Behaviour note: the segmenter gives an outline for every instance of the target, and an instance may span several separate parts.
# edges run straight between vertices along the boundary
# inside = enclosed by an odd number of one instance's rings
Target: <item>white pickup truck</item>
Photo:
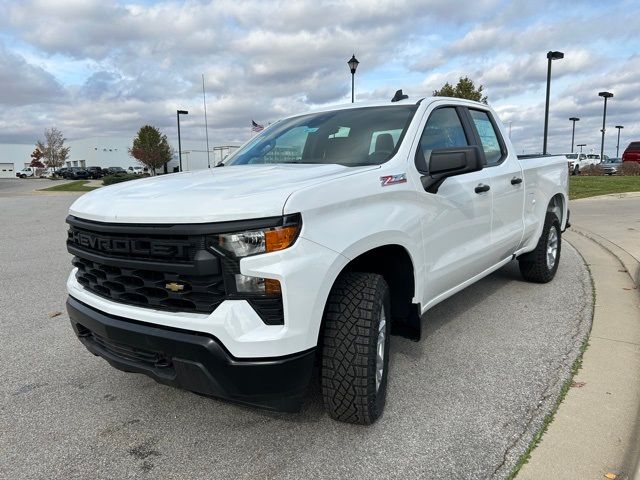
[[[561,235],[568,223],[567,196],[568,174],[565,156],[519,159],[494,111],[485,104],[443,97],[430,97],[415,101],[347,105],[291,117],[275,122],[236,151],[217,169],[146,178],[103,188],[80,197],[70,208],[67,246],[75,266],[68,280],[68,312],[75,332],[87,349],[121,370],[149,375],[157,381],[211,396],[282,411],[298,410],[315,366],[319,366],[325,408],[334,419],[368,425],[381,415],[386,398],[390,335],[397,334],[419,340],[421,316],[433,306],[517,258],[524,279],[546,283],[554,278],[560,260]]]
[[[602,163],[601,159],[599,154],[570,153],[569,154],[565,154],[565,156],[569,162],[569,169],[573,175],[577,175],[586,167],[594,165],[598,165]],[[608,160],[608,156],[604,155],[606,161]]]

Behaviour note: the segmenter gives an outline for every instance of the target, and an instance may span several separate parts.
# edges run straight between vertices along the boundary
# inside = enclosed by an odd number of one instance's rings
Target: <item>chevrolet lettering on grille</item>
[[[69,230],[69,241],[77,246],[91,250],[114,254],[132,254],[147,255],[161,257],[186,256],[189,243],[172,241],[145,240],[135,239],[106,237],[86,232],[75,230]]]

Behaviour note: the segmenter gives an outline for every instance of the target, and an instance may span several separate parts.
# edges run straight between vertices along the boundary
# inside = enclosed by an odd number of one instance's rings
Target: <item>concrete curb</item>
[[[623,248],[615,243],[593,232],[578,226],[572,226],[571,230],[593,241],[617,258],[624,267],[634,283],[636,287],[640,287],[640,261]],[[630,480],[640,480],[640,449],[636,448],[634,453],[633,446],[629,446],[627,455],[636,458],[629,463],[634,466],[631,470],[629,476]],[[638,443],[640,434],[640,405],[639,403],[635,422],[636,428],[636,434],[635,443]],[[640,191],[620,194],[612,194],[599,197],[604,198],[613,196],[622,197],[636,197],[640,196]]]
[[[592,329],[589,338],[589,346],[582,357],[582,367],[574,377],[572,386],[557,410],[542,439],[516,477],[525,480],[538,480],[542,478],[569,478],[573,479],[604,478],[604,474],[614,474],[618,480],[640,480],[640,385],[637,380],[640,368],[640,298],[631,279],[638,262],[623,249],[601,237],[592,237],[590,232],[567,231],[565,239],[577,249],[589,266],[594,284],[596,297]],[[618,255],[625,257],[626,265]]]
[[[640,192],[620,192],[618,193],[612,193],[587,197],[583,198],[575,199],[571,199],[571,202],[578,202],[586,200],[602,199],[611,198],[621,198],[636,197],[640,197]]]
[[[636,286],[640,285],[640,260],[637,259],[623,248],[615,243],[597,234],[579,226],[572,225],[571,230],[597,243],[617,258],[623,265],[629,274]]]

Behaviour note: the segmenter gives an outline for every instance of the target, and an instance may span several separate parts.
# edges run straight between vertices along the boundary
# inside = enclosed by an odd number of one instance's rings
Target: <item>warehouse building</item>
[[[103,168],[112,167],[121,167],[125,169],[139,165],[137,161],[129,155],[128,150],[134,140],[123,137],[92,137],[87,139],[75,140],[69,140],[64,144],[70,147],[70,154],[65,166],[72,167],[81,167],[98,166]],[[185,140],[182,147],[183,171],[203,169],[215,165],[238,147],[234,145],[217,146],[211,147],[208,155],[205,147],[202,142]],[[36,146],[32,144],[0,144],[0,178],[15,178],[16,172],[29,165],[31,161],[30,156]],[[167,165],[167,172],[177,171],[179,163],[177,151],[174,157]]]

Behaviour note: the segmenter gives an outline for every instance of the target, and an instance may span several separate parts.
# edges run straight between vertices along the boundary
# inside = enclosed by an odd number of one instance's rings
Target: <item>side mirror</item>
[[[426,190],[431,193],[436,193],[438,188],[446,178],[472,172],[481,170],[484,166],[484,156],[482,151],[479,146],[470,146],[466,147],[459,147],[439,149],[432,149],[428,167],[421,149],[418,149],[416,157],[416,166],[419,172],[423,175],[422,180],[423,185]]]

